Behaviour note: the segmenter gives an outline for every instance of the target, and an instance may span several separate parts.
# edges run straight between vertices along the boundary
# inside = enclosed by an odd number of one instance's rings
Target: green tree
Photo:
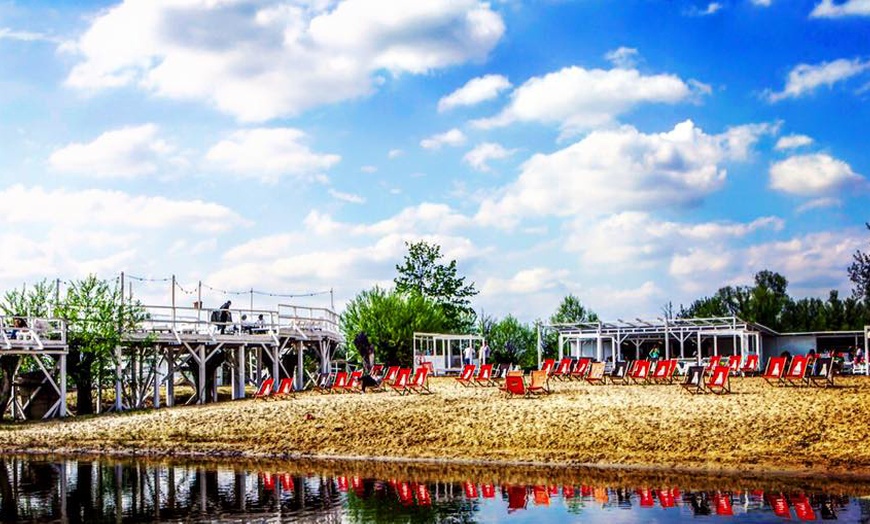
[[[517,364],[523,367],[532,367],[536,365],[537,357],[536,347],[537,339],[537,334],[535,329],[518,321],[515,317],[510,315],[493,324],[490,334],[489,345],[493,362]]]
[[[786,292],[788,284],[786,277],[768,270],[761,270],[755,276],[755,286],[749,290],[749,304],[748,311],[744,320],[755,322],[775,330],[781,330],[780,319],[783,310],[787,303],[791,300]]]
[[[402,264],[395,267],[399,275],[394,280],[397,291],[401,293],[414,292],[432,300],[442,308],[448,321],[447,328],[456,332],[467,332],[473,327],[475,320],[475,312],[470,306],[470,298],[477,294],[473,283],[467,284],[465,277],[458,276],[457,263],[455,259],[446,264],[440,262],[443,256],[439,245],[421,241],[414,243],[406,243],[408,251]]]
[[[341,316],[341,330],[347,343],[346,348],[348,358],[359,360],[358,352],[350,342],[361,332],[365,332],[375,348],[377,360],[386,364],[408,366],[413,365],[413,332],[442,332],[446,329],[448,322],[443,310],[435,301],[416,292],[403,293],[376,287],[362,292],[349,302]]]
[[[870,306],[870,252],[864,252],[857,250],[853,255],[853,261],[847,269],[850,280],[853,284],[853,297],[864,302],[865,306]],[[865,223],[866,227],[870,230],[870,223]]]
[[[585,307],[581,302],[579,298],[572,294],[565,296],[549,320],[550,325],[561,324],[575,324],[589,322],[598,322],[599,318],[597,314]],[[558,352],[558,333],[549,329],[543,341],[543,356],[547,358],[553,358],[557,356]]]

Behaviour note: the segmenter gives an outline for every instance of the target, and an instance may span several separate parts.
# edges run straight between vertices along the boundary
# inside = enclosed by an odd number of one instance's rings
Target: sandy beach
[[[401,396],[391,393],[325,395],[315,392],[298,393],[286,399],[249,400],[0,426],[0,449],[4,452],[91,453],[161,457],[204,457],[261,460],[350,458],[384,460],[414,460],[421,464],[432,463],[546,466],[644,468],[650,471],[810,475],[870,477],[870,449],[866,446],[870,425],[870,380],[838,376],[836,388],[774,388],[758,378],[732,378],[732,395],[690,395],[676,385],[595,386],[576,382],[551,382],[552,394],[532,399],[506,398],[495,388],[463,388],[451,378],[431,379],[432,395]]]

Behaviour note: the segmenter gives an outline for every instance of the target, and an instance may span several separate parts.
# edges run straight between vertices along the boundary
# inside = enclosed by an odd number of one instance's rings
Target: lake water
[[[359,463],[278,463],[269,465],[220,463],[197,464],[20,457],[0,457],[0,521],[5,522],[336,522],[375,522],[406,523],[429,522],[602,522],[797,522],[835,519],[842,522],[870,522],[869,486],[808,478],[779,481],[763,477],[751,479],[731,478],[671,477],[661,474],[575,470],[472,467],[467,468]]]

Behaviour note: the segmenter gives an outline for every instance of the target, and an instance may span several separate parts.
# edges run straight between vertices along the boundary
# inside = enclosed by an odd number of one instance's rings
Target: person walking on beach
[[[464,363],[467,365],[473,364],[474,355],[474,351],[473,347],[470,343],[464,350]]]

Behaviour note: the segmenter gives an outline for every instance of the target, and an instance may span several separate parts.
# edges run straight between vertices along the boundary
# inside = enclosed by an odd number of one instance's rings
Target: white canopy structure
[[[414,359],[415,368],[427,362],[431,363],[436,374],[441,374],[461,371],[463,364],[463,351],[469,346],[473,347],[477,359],[481,364],[485,362],[487,355],[483,355],[481,350],[486,340],[481,336],[469,334],[447,334],[419,333],[415,332],[413,341]]]

